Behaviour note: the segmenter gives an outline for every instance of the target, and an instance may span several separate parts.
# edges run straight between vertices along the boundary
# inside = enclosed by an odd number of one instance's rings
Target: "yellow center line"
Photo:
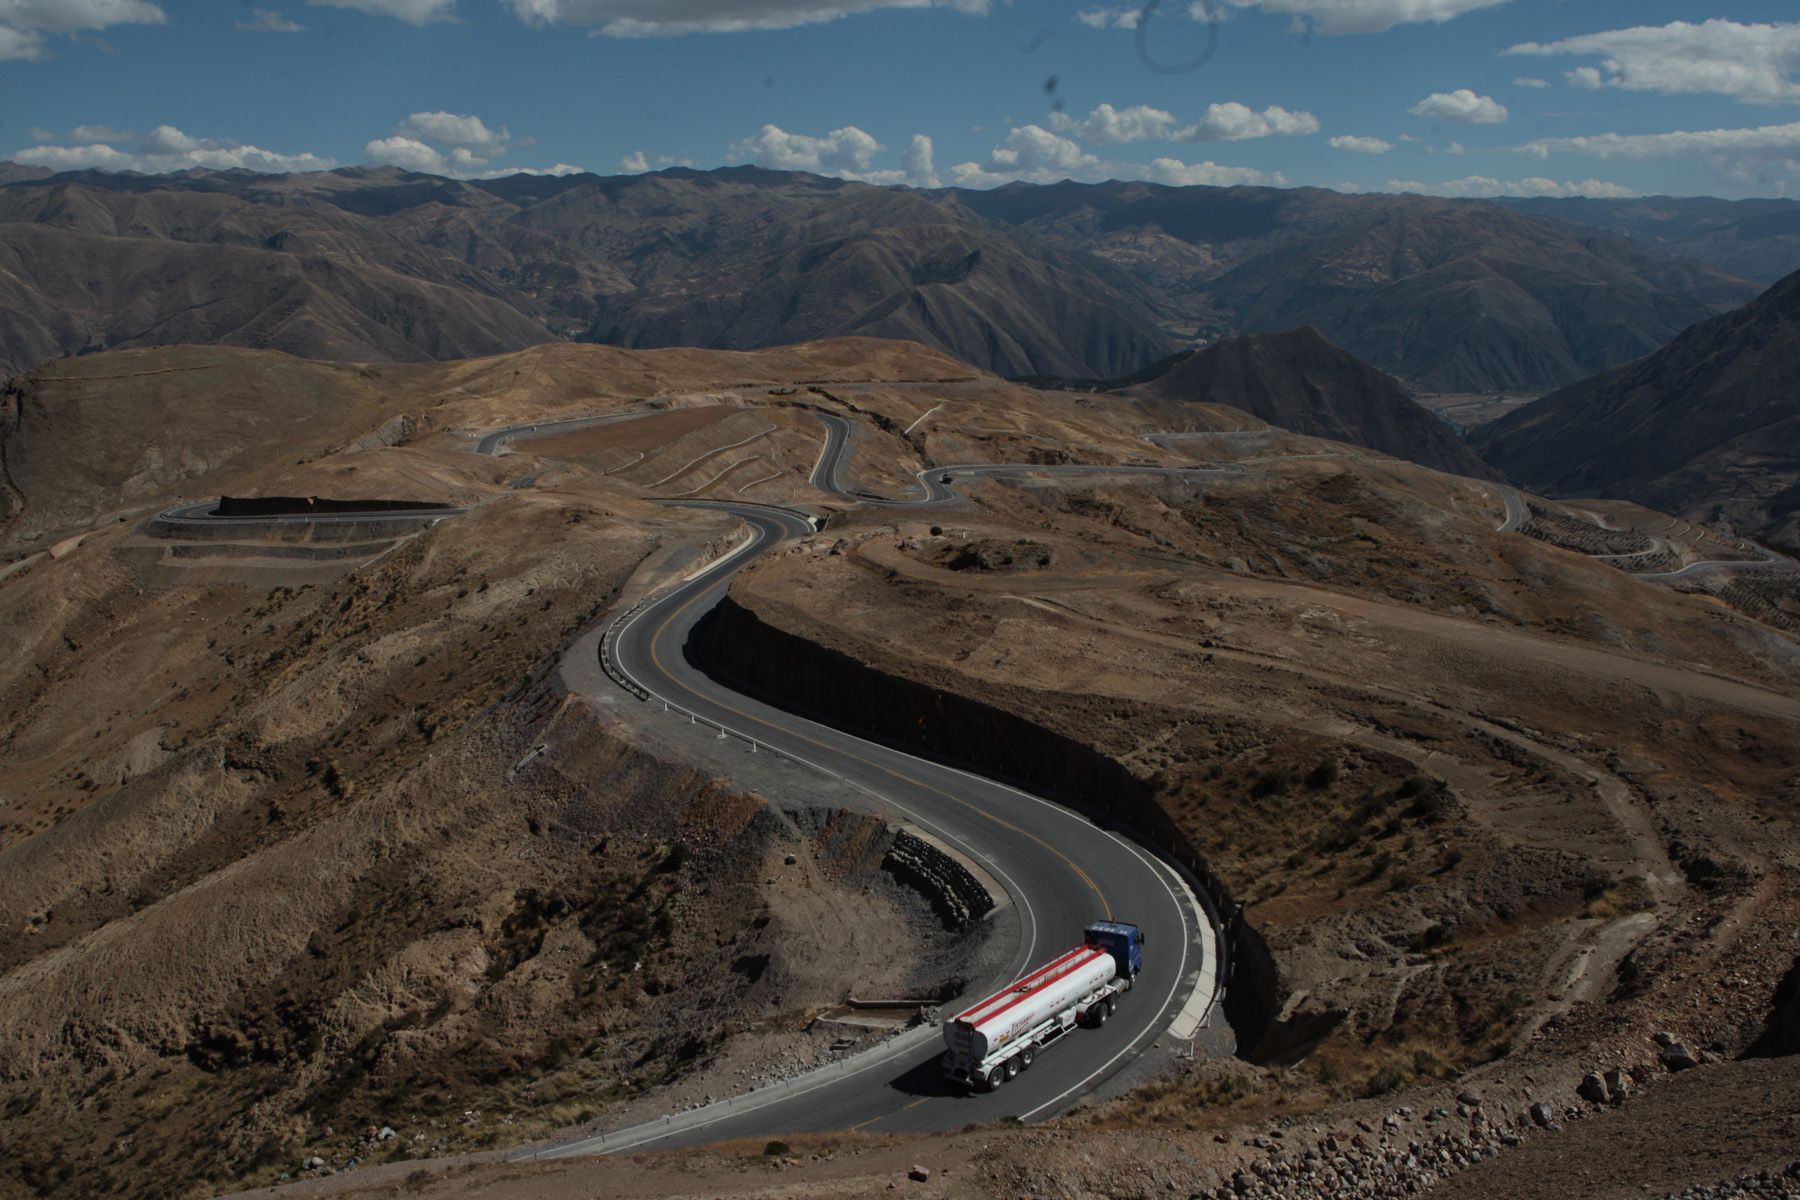
[[[848,1132],[858,1132],[871,1125],[894,1116],[928,1102],[932,1097],[921,1097],[905,1105],[895,1113],[882,1114],[865,1120],[848,1127]]]
[[[705,594],[704,590],[697,593],[673,611],[658,627],[651,640],[651,660],[664,677],[694,697],[707,701],[751,723],[786,734],[820,750],[841,755],[892,778],[945,799],[1035,842],[1064,863],[1098,898],[1107,920],[1113,919],[1113,912],[1105,893],[1083,869],[1062,852],[1033,833],[996,815],[977,805],[950,794],[930,784],[844,749],[833,747],[797,732],[785,730],[730,704],[700,693],[667,670],[660,656],[660,641],[671,625]]]

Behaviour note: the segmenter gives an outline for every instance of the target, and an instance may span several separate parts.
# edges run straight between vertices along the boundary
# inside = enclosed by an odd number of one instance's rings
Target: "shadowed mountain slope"
[[[77,172],[42,178],[15,166],[0,176],[0,372],[15,373],[48,358],[109,348],[203,341],[354,360],[417,360],[502,352],[553,339],[599,341],[635,348],[683,346],[745,350],[845,334],[918,339],[1002,376],[1124,377],[1193,341],[1314,324],[1336,343],[1417,387],[1444,390],[1549,389],[1649,352],[1688,325],[1751,298],[1745,281],[1609,233],[1476,202],[1259,188],[1171,188],[1137,183],[1014,185],[991,192],[908,190],[756,168],[460,181],[380,167],[284,176],[198,171],[166,176]]]
[[[1224,340],[1178,364],[1162,376],[1127,391],[1155,405],[1201,403],[1232,406],[1290,431],[1364,446],[1446,472],[1479,478],[1493,478],[1494,472],[1448,426],[1411,399],[1396,380],[1331,343],[1313,327],[1277,334],[1250,335]]]
[[[1692,327],[1659,352],[1555,393],[1480,430],[1477,444],[1489,461],[1535,491],[1568,496],[1624,496],[1664,510],[1702,518],[1724,517],[1743,529],[1794,544],[1800,504],[1800,273],[1795,273],[1744,308]]]
[[[1693,322],[1750,299],[1755,287],[1712,268],[1651,251],[1621,236],[1520,214],[1490,203],[1398,195],[1346,195],[1321,189],[1212,188],[1113,182],[955,192],[956,203],[1060,245],[1080,248],[1140,277],[1171,322],[1206,337],[1283,330],[1310,323],[1353,354],[1422,388],[1451,391],[1554,387],[1648,352]]]

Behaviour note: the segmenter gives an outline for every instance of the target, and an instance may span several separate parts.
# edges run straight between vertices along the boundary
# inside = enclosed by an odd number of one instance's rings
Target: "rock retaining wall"
[[[924,894],[947,929],[959,931],[967,928],[995,908],[995,898],[967,866],[945,850],[905,829],[897,832],[881,867],[900,881]]]

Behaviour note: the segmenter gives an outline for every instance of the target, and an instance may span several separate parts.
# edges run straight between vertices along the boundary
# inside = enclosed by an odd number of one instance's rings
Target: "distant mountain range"
[[[1497,474],[1447,425],[1412,399],[1398,381],[1329,342],[1317,329],[1306,327],[1281,334],[1248,335],[1224,340],[1172,365],[1163,375],[1128,388],[1125,393],[1154,404],[1204,403],[1230,405],[1288,431],[1360,445],[1444,471],[1476,478],[1492,478]]]
[[[1661,250],[1699,260],[1730,273],[1767,285],[1800,268],[1800,200],[1770,198],[1730,201],[1712,198],[1655,197],[1615,200],[1530,198],[1499,201],[1516,211],[1612,231]]]
[[[1738,277],[1614,234],[1489,203],[1306,190],[1171,188],[1138,183],[1013,185],[989,192],[887,188],[747,167],[605,178],[589,175],[458,181],[380,167],[287,176],[195,171],[165,177],[87,172],[48,176],[10,164],[0,166],[0,371],[9,374],[54,357],[114,347],[196,342],[265,347],[342,360],[420,360],[497,353],[552,339],[747,349],[847,334],[916,339],[999,374],[1115,379],[1201,339],[1314,325],[1332,341],[1415,387],[1433,390],[1550,389],[1650,352],[1690,324],[1746,301],[1756,289]]]
[[[1800,272],[1783,279],[1748,306],[1692,327],[1658,352],[1559,391],[1480,429],[1474,438],[1487,460],[1527,487],[1552,495],[1625,497],[1698,520],[1727,519],[1744,532],[1800,548]]]

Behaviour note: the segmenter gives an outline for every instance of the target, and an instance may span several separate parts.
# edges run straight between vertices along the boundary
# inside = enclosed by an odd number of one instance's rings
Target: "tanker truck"
[[[948,1049],[941,1062],[951,1082],[985,1092],[993,1090],[1031,1066],[1038,1052],[1081,1024],[1099,1027],[1111,1016],[1117,999],[1131,988],[1142,964],[1143,933],[1135,925],[1105,920],[1088,926],[1081,944],[1046,963],[944,1023],[943,1033]]]

